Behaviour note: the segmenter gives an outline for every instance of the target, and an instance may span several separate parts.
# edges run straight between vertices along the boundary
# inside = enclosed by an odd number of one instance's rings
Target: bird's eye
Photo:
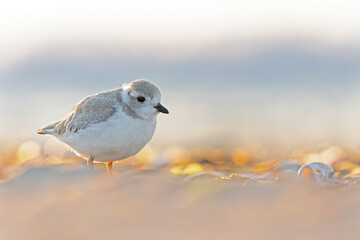
[[[143,102],[145,101],[145,98],[141,96],[137,97],[137,100],[142,103]]]

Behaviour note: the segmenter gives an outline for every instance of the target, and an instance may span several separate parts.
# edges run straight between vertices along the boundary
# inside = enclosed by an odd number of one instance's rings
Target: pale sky
[[[278,0],[226,1],[199,0],[195,1],[50,1],[36,0],[32,1],[4,1],[0,7],[0,109],[2,113],[0,117],[0,137],[34,138],[36,129],[46,124],[63,118],[75,103],[90,94],[118,87],[123,83],[139,78],[146,78],[156,82],[164,92],[163,99],[172,114],[167,117],[161,116],[154,143],[176,144],[193,141],[204,141],[225,138],[232,141],[250,138],[285,139],[334,139],[338,141],[357,143],[360,118],[359,78],[360,74],[360,1],[305,0],[301,1]]]
[[[69,0],[57,1],[35,0],[29,1],[15,0],[13,1],[3,1],[0,8],[0,70],[8,67],[35,51],[41,48],[58,44],[82,44],[86,38],[87,44],[105,44],[109,46],[115,46],[123,44],[144,48],[151,48],[155,44],[164,46],[167,52],[171,48],[186,46],[191,49],[200,49],[206,45],[210,45],[231,38],[236,38],[244,42],[266,41],[284,38],[302,39],[336,47],[357,43],[360,38],[360,1],[303,0],[299,1],[279,0],[223,1],[200,0],[190,1],[167,1],[163,0],[143,1],[93,1],[83,0],[77,1]]]

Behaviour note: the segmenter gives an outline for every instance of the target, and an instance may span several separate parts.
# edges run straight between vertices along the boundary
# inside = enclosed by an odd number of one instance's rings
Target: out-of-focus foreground
[[[177,147],[159,150],[148,147],[131,159],[115,163],[113,176],[107,176],[104,164],[98,163],[93,170],[85,168],[85,162],[67,153],[61,157],[45,153],[35,142],[25,142],[11,155],[18,160],[14,162],[3,163],[0,184],[0,231],[2,239],[62,239],[212,239],[227,238],[270,239],[301,239],[305,238],[336,239],[357,236],[357,224],[360,219],[360,187],[358,183],[360,171],[360,153],[328,144],[324,144],[312,149],[303,149],[293,152],[288,158],[281,161],[267,149],[259,145],[243,149],[184,149]],[[326,162],[334,168],[338,182],[324,187],[318,187],[313,180],[296,176],[299,166],[314,161]],[[32,152],[37,146],[38,153]]]

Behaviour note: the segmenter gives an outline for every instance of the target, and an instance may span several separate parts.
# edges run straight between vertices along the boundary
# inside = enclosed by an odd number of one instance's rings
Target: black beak
[[[163,113],[168,114],[169,112],[166,108],[159,103],[155,106],[153,107],[156,109],[158,110],[156,111]]]

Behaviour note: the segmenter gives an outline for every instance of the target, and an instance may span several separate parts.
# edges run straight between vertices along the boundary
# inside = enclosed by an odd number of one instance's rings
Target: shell
[[[326,186],[335,184],[337,181],[334,170],[327,164],[322,162],[313,162],[304,165],[300,168],[297,175],[304,179],[309,179],[314,180],[317,186]]]

